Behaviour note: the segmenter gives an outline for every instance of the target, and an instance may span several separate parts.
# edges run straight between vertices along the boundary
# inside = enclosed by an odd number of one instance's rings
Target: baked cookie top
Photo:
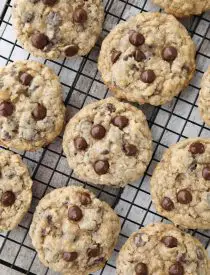
[[[31,54],[51,59],[56,59],[62,57],[71,57],[75,55],[85,55],[92,49],[101,31],[104,14],[102,2],[101,0],[22,0],[15,0],[13,7],[13,23],[16,30],[18,39],[26,50],[28,50]]]
[[[206,252],[201,243],[190,235],[181,231],[173,225],[157,223],[158,224],[152,224],[140,229],[138,232],[132,234],[120,251],[117,261],[117,275],[148,275],[152,274],[163,275],[208,275],[209,273],[208,257]]]
[[[98,67],[104,81],[117,97],[142,104],[147,103],[154,105],[160,105],[169,101],[185,87],[188,85],[194,73],[195,67],[195,47],[193,42],[184,26],[176,20],[173,16],[165,14],[148,12],[146,13],[140,13],[126,21],[117,25],[103,41],[99,59]]]
[[[30,235],[34,246],[38,253],[40,260],[47,266],[56,271],[71,275],[81,275],[88,274],[102,268],[106,261],[111,255],[119,235],[120,227],[119,218],[107,203],[101,201],[94,196],[96,195],[81,187],[71,186],[57,189],[46,195],[39,203],[36,209],[30,229]]]
[[[151,181],[151,190],[152,198],[156,206],[157,212],[171,220],[176,224],[188,228],[210,229],[210,148],[210,139],[196,138],[194,139],[187,139],[174,145],[167,150],[159,164],[157,166],[153,174]]]
[[[22,161],[21,157],[18,155],[0,148],[0,231],[6,231],[11,230],[16,227],[23,217],[29,208],[31,203],[32,195],[32,181],[29,175],[28,170],[26,166]]]
[[[152,141],[151,134],[146,119],[143,112],[127,103],[121,102],[112,97],[95,102],[86,106],[73,117],[68,124],[65,130],[63,142],[63,148],[70,166],[78,176],[82,180],[91,182],[97,184],[101,184],[110,185],[116,187],[124,186],[128,183],[137,180],[144,172],[151,158],[152,152]]]
[[[57,76],[46,66],[33,61],[19,61],[10,64],[5,67],[0,69],[0,143],[6,146],[22,150],[35,150],[49,143],[54,140],[56,136],[60,133],[63,127],[65,112],[65,108],[62,101],[62,90]]]

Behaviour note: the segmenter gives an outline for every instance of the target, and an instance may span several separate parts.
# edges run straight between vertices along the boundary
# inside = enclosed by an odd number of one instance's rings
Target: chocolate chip
[[[141,233],[137,233],[134,237],[134,242],[137,247],[142,247],[146,244],[146,240],[145,242],[142,237],[147,234]]]
[[[161,241],[166,247],[171,248],[177,247],[178,243],[177,239],[175,237],[169,236],[164,236],[161,240]]]
[[[121,54],[121,52],[116,50],[113,50],[111,54],[111,60],[113,64],[118,60]]]
[[[184,269],[182,265],[178,262],[176,263],[169,268],[169,275],[183,275],[184,273]]]
[[[146,58],[145,54],[141,51],[141,50],[137,49],[133,52],[134,59],[138,62],[145,60]]]
[[[41,33],[36,33],[32,35],[31,40],[33,46],[38,49],[43,50],[48,43],[49,43],[49,39],[48,38],[45,34]]]
[[[33,76],[27,73],[23,72],[22,71],[19,75],[19,80],[21,83],[22,84],[26,86],[30,86],[32,79],[33,81]]]
[[[106,130],[102,125],[98,124],[96,125],[94,125],[91,130],[91,136],[96,139],[98,139],[98,140],[103,138],[105,136],[106,132]]]
[[[136,146],[132,144],[124,144],[123,146],[123,150],[127,156],[135,156],[137,152],[138,151]]]
[[[184,189],[180,190],[177,194],[177,199],[179,203],[184,204],[189,204],[192,200],[192,195],[187,189]]]
[[[199,142],[195,142],[191,144],[189,148],[189,152],[191,152],[193,154],[203,154],[205,152],[205,148],[203,144]]]
[[[56,0],[42,0],[42,1],[45,5],[52,6],[58,1]]]
[[[171,47],[167,47],[163,49],[162,56],[165,61],[170,61],[168,62],[173,61],[176,59],[178,52],[177,54],[177,49],[175,47],[169,46]]]
[[[94,257],[98,257],[96,256],[100,255],[101,251],[101,249],[99,245],[97,247],[88,249],[87,253],[88,257],[91,257],[89,258]]]
[[[14,110],[14,108],[13,104],[9,102],[4,101],[0,103],[0,116],[2,116],[6,117],[11,116]]]
[[[150,83],[154,82],[154,81],[156,78],[156,76],[153,70],[147,70],[143,72],[142,72],[140,77],[141,79],[144,83],[149,83],[150,85]]]
[[[71,206],[68,211],[68,218],[73,221],[78,221],[82,219],[83,215],[81,210],[78,206],[74,205],[75,206]]]
[[[131,44],[135,46],[139,46],[143,44],[144,44],[145,40],[144,36],[142,34],[135,31],[131,31],[129,36],[129,40]]]
[[[205,180],[210,180],[210,166],[206,166],[208,167],[204,167],[202,171],[202,175]]]
[[[3,206],[7,207],[13,205],[15,201],[16,198],[14,193],[11,191],[7,191],[4,193],[3,194],[1,198],[1,201],[3,205]]]
[[[173,201],[169,198],[168,197],[164,197],[162,200],[161,205],[164,210],[168,211],[172,211],[174,209],[174,205]]]
[[[80,200],[81,204],[86,206],[87,205],[91,203],[92,202],[91,199],[90,194],[86,193],[81,193],[80,196]]]
[[[65,55],[69,57],[71,57],[77,54],[79,50],[78,46],[76,45],[72,45],[68,46],[65,50]]]
[[[78,137],[74,139],[74,144],[75,148],[79,151],[81,151],[85,150],[88,146],[87,142],[86,141],[83,137]]]
[[[99,160],[94,163],[94,168],[95,172],[99,175],[102,175],[107,173],[109,169],[109,164],[107,160]]]
[[[35,109],[33,110],[32,115],[35,121],[43,120],[46,116],[47,114],[47,110],[44,105],[38,103]]]
[[[181,253],[183,254],[178,255],[176,259],[179,263],[180,262],[186,263],[186,253]]]
[[[127,126],[129,122],[130,121],[126,118],[128,117],[122,116],[117,116],[115,117],[114,117],[112,121],[113,125],[114,125],[121,129],[121,130]]]
[[[147,275],[148,273],[148,269],[146,264],[142,263],[138,263],[135,267],[135,269],[136,275]]]
[[[87,12],[82,8],[76,8],[73,13],[73,18],[74,22],[82,24],[87,21]]]
[[[197,247],[196,251],[197,257],[199,260],[203,260],[204,258],[204,254],[201,248],[199,247]]]
[[[116,111],[116,109],[114,105],[110,103],[107,103],[107,108],[111,113]]]
[[[71,262],[76,260],[78,256],[78,253],[76,252],[63,252],[63,259],[67,262]]]

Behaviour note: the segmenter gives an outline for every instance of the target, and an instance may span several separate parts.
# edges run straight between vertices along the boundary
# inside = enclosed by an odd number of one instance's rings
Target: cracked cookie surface
[[[82,180],[91,182],[97,184],[103,184],[117,187],[124,186],[128,183],[137,180],[144,172],[151,158],[152,152],[152,141],[151,134],[146,119],[143,112],[129,104],[121,102],[111,97],[88,105],[76,114],[69,122],[65,130],[63,142],[63,148],[70,166],[78,176]]]
[[[62,100],[62,94],[61,85],[57,76],[46,66],[33,61],[19,61],[10,64],[0,69],[0,143],[5,146],[23,150],[35,150],[53,141],[60,133],[63,127],[64,122],[65,110]]]
[[[18,155],[0,148],[0,231],[6,231],[11,230],[16,227],[30,207],[32,196],[32,181],[29,174],[28,170],[26,166],[22,161],[21,157]]]
[[[34,246],[42,263],[56,271],[71,275],[84,275],[98,270],[102,268],[111,255],[119,235],[120,227],[119,218],[107,203],[103,202],[96,198],[94,194],[81,187],[71,186],[54,190],[47,195],[38,203],[30,229],[30,235]]]
[[[147,275],[151,274],[160,275],[209,275],[208,255],[200,242],[189,234],[183,232],[174,226],[169,224],[156,223],[147,226],[132,234],[120,251],[117,261],[117,275]]]
[[[102,29],[103,18],[104,16],[103,5],[101,0],[37,0],[15,0],[13,7],[13,24],[16,30],[18,39],[26,50],[35,56],[39,56],[50,59],[56,59],[62,57],[71,57],[77,55],[86,55],[92,48],[95,44],[98,37]]]
[[[166,151],[162,159],[154,171],[151,181],[151,192],[153,201],[156,206],[157,212],[171,220],[176,224],[187,228],[210,229],[210,139],[194,138],[196,139],[187,139],[172,146]]]
[[[137,102],[140,104],[147,103],[154,105],[160,105],[169,101],[185,87],[188,85],[194,73],[195,67],[195,46],[187,31],[184,26],[180,23],[171,15],[147,12],[139,14],[125,22],[118,24],[103,41],[99,57],[98,67],[103,79],[105,83],[116,96],[130,101]]]

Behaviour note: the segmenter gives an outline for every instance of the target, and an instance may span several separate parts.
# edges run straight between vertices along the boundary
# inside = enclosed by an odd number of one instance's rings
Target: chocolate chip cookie
[[[0,143],[5,146],[23,150],[35,150],[53,141],[60,133],[63,127],[65,112],[65,108],[62,101],[62,93],[60,84],[57,76],[46,66],[36,62],[30,61],[18,61],[0,69]]]
[[[43,198],[39,203],[36,209],[30,229],[30,235],[34,246],[38,253],[39,258],[43,264],[59,272],[70,275],[84,275],[98,270],[102,268],[111,255],[119,235],[120,227],[119,218],[107,203],[101,201],[94,196],[96,195],[81,187],[71,186],[54,190]]]
[[[193,228],[210,229],[210,139],[194,138],[196,139],[187,139],[176,144],[169,148],[165,153],[162,159],[154,171],[151,181],[151,191],[153,200],[156,206],[157,212],[173,221],[175,224],[180,225],[186,228]]]
[[[129,104],[121,102],[112,97],[91,104],[85,107],[74,116],[67,125],[64,135],[63,148],[68,160],[70,166],[78,176],[82,180],[97,184],[103,184],[117,187],[124,186],[128,183],[137,180],[144,172],[150,160],[152,153],[152,143],[151,134],[144,114],[139,110]]]
[[[0,231],[6,231],[11,230],[16,227],[30,207],[32,196],[32,181],[29,175],[28,170],[26,166],[22,161],[20,156],[18,155],[0,148]]]
[[[17,37],[25,49],[35,56],[39,56],[50,59],[56,59],[62,57],[71,57],[77,55],[86,55],[93,47],[101,31],[104,14],[102,2],[101,0],[30,0],[15,0],[13,7],[13,23],[17,33]]]
[[[201,116],[206,124],[210,126],[210,104],[209,106],[210,98],[210,65],[207,71],[203,76],[201,83],[201,87],[199,95],[198,104],[199,109]]]
[[[154,3],[158,5],[162,8],[165,9],[166,12],[172,14],[177,17],[182,17],[199,14],[210,9],[210,1],[208,0],[162,0],[153,0]]]
[[[158,223],[147,226],[132,234],[120,251],[117,263],[117,275],[148,275],[152,274],[163,275],[209,275],[210,265],[209,267],[207,254],[201,243],[190,235],[181,231],[173,225]]]
[[[173,16],[165,14],[148,12],[146,13],[140,13],[126,21],[117,25],[103,41],[99,59],[98,67],[104,81],[110,89],[117,97],[136,102],[140,104],[147,103],[154,105],[160,105],[169,101],[185,87],[188,85],[194,73],[195,67],[195,46],[186,29]]]

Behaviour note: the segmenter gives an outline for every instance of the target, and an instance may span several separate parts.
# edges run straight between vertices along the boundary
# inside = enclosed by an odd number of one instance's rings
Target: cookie
[[[140,13],[126,21],[117,25],[103,41],[100,53],[98,67],[103,79],[105,83],[115,95],[116,97],[139,103],[139,104],[148,103],[155,105],[160,105],[172,100],[173,97],[179,94],[182,89],[188,85],[194,73],[195,67],[195,46],[186,29],[173,16],[165,14],[148,12],[146,13]]]
[[[198,100],[198,105],[201,116],[205,123],[209,126],[210,126],[210,107],[209,103],[210,99],[210,65],[207,71],[203,76],[201,83],[201,87]]]
[[[172,146],[166,151],[162,159],[154,171],[151,181],[151,192],[153,200],[156,206],[157,212],[171,220],[177,225],[187,228],[191,228],[210,229],[210,188],[209,190],[210,182],[210,139],[195,138],[193,139],[187,139]]]
[[[55,59],[63,57],[71,57],[77,55],[86,55],[92,48],[95,44],[98,37],[102,29],[102,25],[104,16],[103,6],[101,0],[30,0],[15,0],[13,7],[13,24],[16,30],[18,39],[24,48],[34,55],[50,59]]]
[[[199,14],[210,9],[210,1],[208,0],[162,0],[153,0],[154,3],[158,5],[165,10],[165,12],[172,14],[177,17],[182,17]]]
[[[183,232],[171,224],[156,223],[147,226],[132,234],[120,251],[117,261],[117,275],[148,275],[152,274],[163,275],[208,275],[209,273],[208,257],[204,248],[200,242],[189,234]]]
[[[46,66],[36,62],[30,61],[18,61],[0,69],[0,143],[5,146],[23,150],[35,150],[53,141],[60,133],[63,127],[64,122],[65,110],[62,100],[62,90],[57,76]]]
[[[17,226],[22,219],[25,214],[28,210],[30,206],[32,197],[32,181],[29,175],[28,170],[26,166],[22,161],[20,156],[18,155],[0,148],[0,231],[6,231],[11,230]]]
[[[97,199],[94,194],[81,187],[72,186],[57,189],[46,195],[39,203],[36,209],[30,229],[30,235],[34,246],[42,263],[56,271],[70,275],[84,275],[98,270],[102,268],[111,255],[117,241],[120,229],[120,223],[118,217],[108,204]]]
[[[125,186],[128,183],[137,180],[144,172],[151,158],[152,152],[152,140],[150,131],[144,114],[139,110],[129,104],[121,102],[111,97],[88,105],[81,110],[71,119],[66,128],[63,141],[63,148],[70,166],[78,177],[83,180],[96,184],[103,184],[115,187]]]

